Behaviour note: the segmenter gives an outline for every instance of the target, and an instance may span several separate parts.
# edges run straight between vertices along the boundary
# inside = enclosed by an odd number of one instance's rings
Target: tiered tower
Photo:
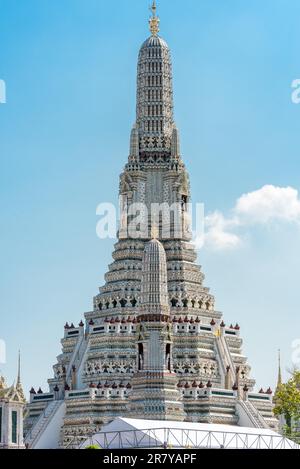
[[[148,418],[236,424],[260,427],[278,425],[272,414],[272,390],[253,392],[255,382],[250,376],[250,367],[242,351],[239,324],[226,326],[221,313],[215,310],[215,300],[208,288],[203,285],[204,276],[196,262],[196,253],[191,240],[188,212],[190,197],[189,178],[180,154],[179,133],[174,121],[171,54],[168,45],[159,35],[159,22],[154,1],[150,21],[151,36],[143,43],[139,53],[137,73],[137,99],[136,120],[131,133],[129,159],[120,178],[120,192],[122,215],[112,262],[105,276],[105,284],[94,298],[92,311],[85,313],[85,321],[76,326],[67,322],[62,343],[62,352],[54,366],[54,377],[49,380],[50,391],[46,393],[32,389],[28,416],[26,420],[27,442],[32,447],[40,447],[55,434],[65,448],[78,444],[78,438],[84,438],[97,430],[117,416],[136,416]],[[157,232],[155,240],[150,234],[155,226]]]

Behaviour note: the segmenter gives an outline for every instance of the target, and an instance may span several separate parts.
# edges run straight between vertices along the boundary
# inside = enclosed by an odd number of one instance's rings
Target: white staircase
[[[225,377],[227,373],[226,367],[228,366],[230,367],[230,371],[229,371],[232,383],[233,385],[234,383],[236,378],[235,371],[235,365],[233,361],[232,357],[229,351],[228,346],[224,337],[222,336],[216,338],[216,344],[218,352],[220,359],[219,361],[223,372],[224,381],[225,381]]]
[[[70,381],[72,370],[72,368],[74,365],[77,371],[78,372],[81,365],[85,350],[86,350],[87,346],[87,340],[86,340],[84,335],[81,336],[83,337],[80,337],[78,342],[76,346],[67,369],[66,378],[67,382]]]
[[[250,426],[256,428],[269,428],[269,427],[262,415],[260,413],[253,405],[250,401],[243,401],[239,400],[237,403],[237,411],[239,415],[240,419],[240,425]]]
[[[49,425],[51,421],[58,412],[58,411],[64,402],[62,400],[58,401],[54,401],[50,402],[39,417],[32,429],[28,433],[25,438],[25,443],[28,444],[30,449],[35,448],[37,443],[40,438],[45,432],[46,429]]]

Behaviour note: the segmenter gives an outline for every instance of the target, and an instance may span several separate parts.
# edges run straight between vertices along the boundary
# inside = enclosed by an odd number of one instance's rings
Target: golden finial
[[[152,16],[149,21],[150,29],[151,32],[153,36],[157,36],[159,31],[159,26],[160,20],[156,15],[157,5],[156,7],[156,2],[157,1],[153,0],[152,7],[151,5]]]

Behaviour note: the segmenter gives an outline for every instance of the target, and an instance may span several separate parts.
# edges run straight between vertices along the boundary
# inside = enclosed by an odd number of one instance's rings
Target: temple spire
[[[171,145],[173,150],[173,154],[177,152],[178,145],[176,145],[178,141],[174,136],[173,147],[172,144],[172,135],[174,127],[173,100],[172,67],[170,50],[165,40],[158,35],[160,20],[156,13],[156,2],[154,1],[151,8],[152,13],[149,22],[151,34],[143,43],[139,53],[137,76],[136,130],[133,135],[132,142],[138,141],[138,145],[131,145],[131,152],[137,154],[143,160],[147,162],[152,157],[166,160],[170,158],[171,154]]]
[[[278,353],[278,375],[276,388],[273,399],[273,402],[276,403],[277,398],[279,390],[280,390],[282,384],[282,380],[281,363],[281,351],[279,348]]]
[[[159,31],[159,27],[160,19],[157,17],[156,12],[157,9],[156,2],[157,1],[153,0],[152,7],[151,5],[152,16],[149,21],[150,31],[151,32],[153,36],[157,36]]]
[[[20,385],[21,383],[20,373],[21,365],[20,366],[21,360],[20,351],[19,349],[18,356],[18,370],[17,381],[17,385]]]
[[[15,388],[16,394],[17,392],[18,397],[21,402],[26,402],[26,399],[23,390],[21,382],[21,356],[20,351],[19,349],[18,356],[18,369],[17,380]]]
[[[281,351],[279,348],[278,353],[278,373],[277,388],[278,390],[279,386],[282,384],[282,380],[281,365]]]

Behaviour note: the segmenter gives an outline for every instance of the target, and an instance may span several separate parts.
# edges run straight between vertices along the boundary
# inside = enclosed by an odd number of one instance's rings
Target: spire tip
[[[19,349],[18,354],[18,371],[17,380],[17,384],[20,384],[21,381],[20,376],[20,364],[21,354]]]
[[[156,13],[157,9],[156,2],[157,1],[153,0],[152,7],[151,5],[150,9],[152,12],[152,16],[149,21],[150,31],[151,32],[153,36],[157,36],[159,31],[159,26],[160,20],[157,16]]]
[[[281,363],[281,351],[279,348],[278,353],[278,374],[277,387],[278,387],[282,384],[282,380]]]

